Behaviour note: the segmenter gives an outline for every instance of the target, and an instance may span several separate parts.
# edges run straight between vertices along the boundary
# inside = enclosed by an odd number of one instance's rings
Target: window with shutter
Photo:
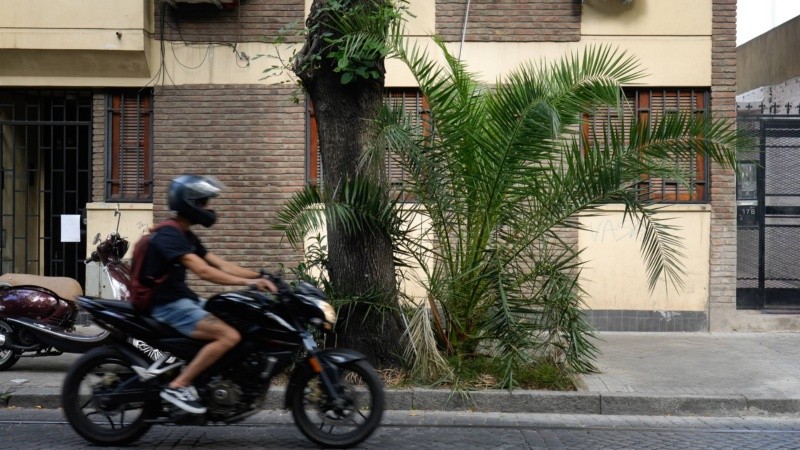
[[[417,88],[387,88],[384,94],[384,102],[393,110],[403,110],[414,128],[422,131],[427,137],[430,133],[429,124],[426,115],[430,113],[427,101],[421,94]],[[309,131],[307,161],[307,181],[313,185],[321,185],[322,179],[321,158],[319,152],[319,143],[316,119],[313,109],[313,105],[309,104],[308,115]],[[387,176],[391,185],[399,192],[402,188],[407,175],[395,158],[391,154],[387,154],[385,163]],[[414,201],[410,197],[406,197],[404,201]]]
[[[136,90],[112,92],[107,98],[107,117],[106,124],[107,130],[105,192],[106,201],[147,202],[152,201],[153,172],[152,167],[152,90]]]
[[[635,116],[642,125],[651,126],[660,118],[668,114],[685,113],[708,115],[708,89],[673,89],[631,89],[625,91],[628,101],[622,109],[622,114],[615,110],[600,111],[586,118],[583,132],[587,137],[600,136],[611,127],[628,129]],[[709,167],[702,155],[696,155],[690,158],[675,158],[673,162],[676,168],[688,182],[689,186],[669,179],[651,177],[647,174],[642,174],[642,181],[638,187],[642,199],[668,203],[708,202],[708,187]]]

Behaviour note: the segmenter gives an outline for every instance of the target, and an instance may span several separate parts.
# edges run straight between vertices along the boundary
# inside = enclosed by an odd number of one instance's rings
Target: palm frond
[[[323,197],[316,186],[307,185],[304,188],[292,195],[278,214],[277,221],[275,228],[284,232],[289,242],[295,247],[302,246],[303,239],[309,234],[311,230],[321,228],[325,222],[324,201]]]
[[[430,308],[423,303],[414,306],[408,326],[409,340],[409,345],[405,354],[406,360],[412,362],[412,376],[424,380],[434,380],[452,377],[452,370],[439,350],[435,332],[432,327],[433,321]]]

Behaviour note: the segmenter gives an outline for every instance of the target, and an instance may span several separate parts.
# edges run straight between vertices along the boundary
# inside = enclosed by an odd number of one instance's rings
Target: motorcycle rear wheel
[[[142,359],[130,357],[111,347],[99,347],[89,351],[81,357],[69,368],[63,384],[61,397],[64,414],[72,427],[80,436],[97,445],[123,445],[133,442],[143,435],[152,426],[145,421],[157,414],[160,402],[144,399],[140,402],[112,405],[103,397],[103,393],[111,393],[121,382],[136,376],[130,366],[137,365],[146,368],[149,364]],[[129,414],[133,414],[129,421]]]
[[[314,443],[327,448],[349,448],[367,439],[379,425],[383,414],[385,401],[383,385],[374,368],[365,360],[345,362],[338,365],[342,395],[346,402],[346,407],[338,410],[331,407],[318,377],[309,370],[299,376],[299,389],[295,389],[289,401],[295,423],[303,434]]]
[[[9,349],[0,349],[0,371],[6,370],[10,368],[19,360],[20,356],[19,352]],[[0,320],[0,331],[7,335],[12,335],[14,331],[10,325],[4,321]]]

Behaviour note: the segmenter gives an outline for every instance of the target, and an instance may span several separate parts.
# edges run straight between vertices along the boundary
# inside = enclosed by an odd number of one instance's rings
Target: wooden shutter
[[[307,166],[307,182],[314,186],[321,185],[322,179],[322,175],[321,160],[319,144],[318,128],[313,105],[309,99],[308,104],[308,114],[309,130],[308,143]]]
[[[107,195],[110,200],[135,201],[152,201],[152,92],[130,91],[112,94],[109,111],[111,132],[109,167],[107,181]]]
[[[644,126],[651,126],[658,120],[668,114],[679,113],[687,113],[703,115],[707,113],[706,91],[689,89],[632,89],[626,91],[627,101],[620,115],[617,111],[609,110],[600,111],[584,117],[583,133],[590,141],[602,138],[611,126],[628,131],[635,117]],[[668,202],[698,202],[707,200],[707,189],[708,167],[702,155],[696,155],[690,158],[675,158],[673,162],[692,187],[688,188],[674,180],[652,177],[648,174],[641,174],[642,181],[638,186],[641,198],[645,200]]]
[[[698,154],[688,158],[674,158],[674,165],[681,172],[684,179],[688,181],[691,188],[679,183],[675,180],[648,177],[641,185],[643,193],[651,200],[669,202],[694,202],[706,200],[707,170],[703,156]],[[697,114],[705,114],[705,93],[699,90],[663,89],[637,92],[637,112],[642,123],[651,125],[668,114],[688,113]]]
[[[419,131],[425,138],[431,134],[429,115],[430,109],[426,98],[423,97],[417,88],[393,88],[387,90],[385,96],[385,102],[393,110],[402,110],[406,117],[410,119],[412,128]],[[395,155],[388,153],[386,157],[386,168],[387,176],[396,193],[400,192],[408,176],[405,170],[403,170]],[[406,191],[405,196],[402,200],[407,202],[414,201],[414,198]]]

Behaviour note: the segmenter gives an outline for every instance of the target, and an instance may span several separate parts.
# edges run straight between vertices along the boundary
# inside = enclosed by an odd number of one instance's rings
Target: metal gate
[[[764,114],[763,110],[753,114],[748,111],[740,111],[737,120],[738,129],[751,135],[758,145],[755,151],[740,156],[741,169],[737,181],[737,250],[738,258],[737,281],[737,309],[800,309],[800,115],[780,114],[777,108],[771,108],[772,114]]]
[[[91,177],[92,109],[92,93],[88,91],[38,90],[0,90],[0,272],[9,272],[73,277],[83,283],[85,276],[86,239],[85,232],[85,208],[90,196]]]

